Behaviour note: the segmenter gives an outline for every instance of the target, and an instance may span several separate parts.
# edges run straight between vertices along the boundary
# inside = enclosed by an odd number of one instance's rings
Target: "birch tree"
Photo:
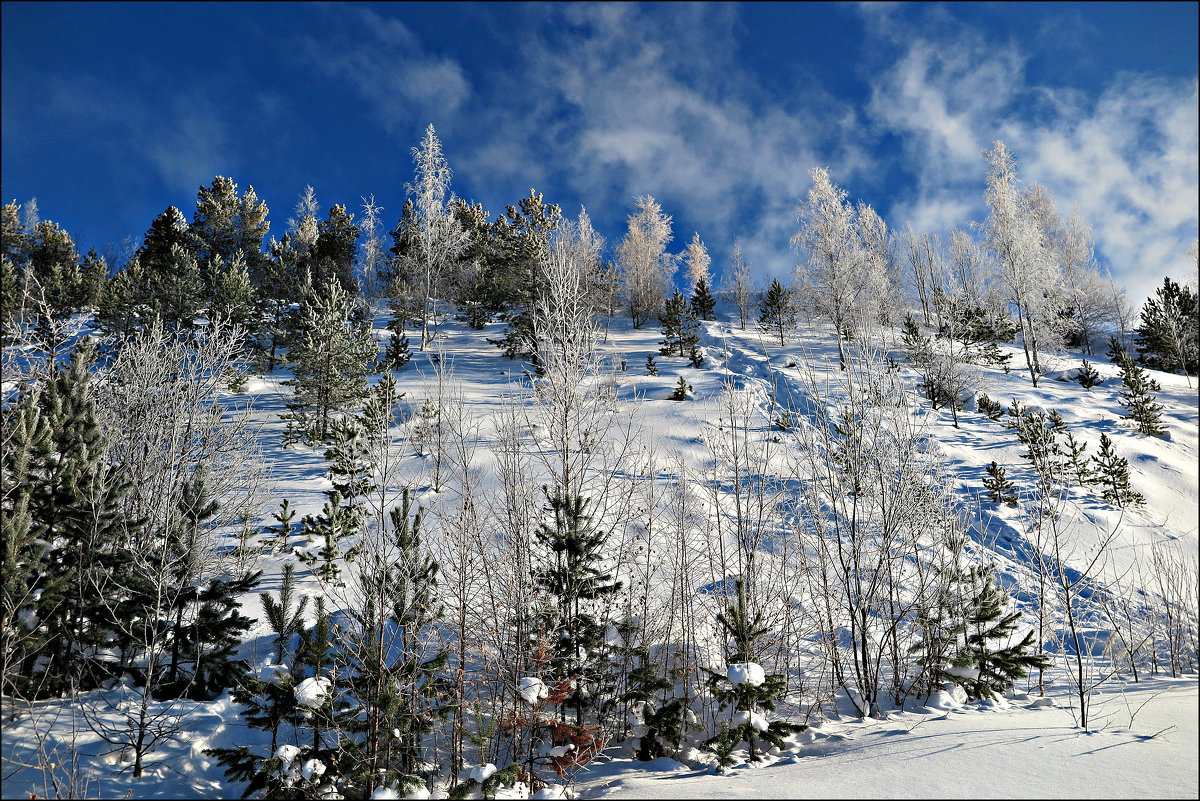
[[[746,329],[747,319],[751,311],[753,294],[753,286],[750,268],[744,258],[739,245],[735,243],[731,252],[729,270],[724,277],[724,294],[734,302],[737,306],[741,331]]]
[[[618,248],[618,259],[624,295],[635,327],[640,328],[657,314],[666,296],[675,265],[675,257],[665,251],[671,240],[671,216],[663,214],[661,207],[651,195],[636,198],[638,212],[628,217],[628,231]]]
[[[989,163],[984,197],[990,211],[983,227],[985,242],[999,265],[999,274],[1006,291],[1007,300],[1017,315],[1027,366],[1033,385],[1037,387],[1038,377],[1043,371],[1040,356],[1041,350],[1052,349],[1057,345],[1059,301],[1055,291],[1058,276],[1044,235],[1049,224],[1040,193],[1025,194],[1019,189],[1015,161],[1003,142],[998,141],[982,155]]]
[[[410,263],[398,266],[401,271],[414,277],[423,295],[421,302],[422,332],[420,349],[425,350],[437,334],[440,319],[438,308],[441,295],[451,282],[452,275],[469,244],[469,236],[452,214],[453,197],[448,195],[452,172],[434,128],[430,123],[419,146],[412,149],[415,172],[414,181],[406,186],[413,202],[414,219],[409,234],[414,240],[414,246],[401,256],[401,260]]]

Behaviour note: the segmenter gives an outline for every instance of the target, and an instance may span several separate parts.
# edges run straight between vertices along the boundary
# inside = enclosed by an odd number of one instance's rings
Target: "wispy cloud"
[[[505,158],[497,164],[495,145],[472,154],[464,161],[472,172],[509,169],[515,178],[532,162],[541,162],[588,201],[593,214],[618,236],[623,232],[623,215],[636,195],[653,194],[677,220],[675,248],[691,237],[691,230],[681,230],[679,217],[686,216],[713,248],[714,264],[724,263],[723,249],[739,238],[752,263],[766,273],[786,276],[793,266],[787,243],[794,227],[792,211],[814,165],[834,163],[846,172],[867,162],[856,127],[854,110],[799,74],[795,78],[805,89],[790,99],[768,97],[755,77],[736,62],[736,19],[730,7],[687,6],[666,17],[636,5],[577,5],[543,12],[542,35],[529,38],[521,53],[519,109],[496,113],[483,124],[493,139],[505,142]]]
[[[239,163],[228,123],[220,106],[198,91],[173,94],[165,102],[154,104],[137,94],[122,92],[87,76],[73,76],[69,78],[51,78],[47,84],[47,110],[67,129],[95,142],[107,158],[122,166],[126,175],[135,175],[149,167],[170,191],[188,197],[219,172],[231,173]]]
[[[417,113],[435,117],[453,115],[471,94],[471,85],[461,65],[453,59],[428,54],[417,36],[400,20],[382,16],[369,7],[339,5],[327,15],[328,27],[320,37],[309,35],[299,37],[300,48],[313,71],[346,81],[367,104],[369,112],[391,133],[410,124]]]
[[[868,111],[874,124],[901,139],[906,168],[913,176],[913,189],[892,206],[892,223],[911,222],[916,229],[944,230],[981,217],[984,164],[979,153],[997,139],[1003,140],[1018,158],[1021,178],[1046,185],[1058,199],[1061,212],[1077,206],[1092,225],[1100,258],[1130,289],[1131,299],[1145,298],[1165,273],[1183,277],[1191,270],[1184,254],[1197,232],[1198,83],[1131,74],[1120,75],[1095,96],[1071,88],[1032,85],[1025,76],[1026,55],[1015,45],[995,46],[962,25],[936,38],[920,34],[889,15],[874,31],[900,49],[894,62],[877,71]]]

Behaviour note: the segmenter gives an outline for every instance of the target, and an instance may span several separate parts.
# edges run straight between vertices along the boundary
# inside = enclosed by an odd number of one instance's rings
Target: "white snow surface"
[[[1005,704],[969,702],[956,684],[934,693],[923,706],[864,719],[848,715],[818,720],[763,764],[737,766],[724,775],[664,758],[641,764],[613,751],[593,760],[578,777],[573,791],[582,798],[752,798],[937,797],[1172,798],[1200,796],[1198,675],[1117,678],[1099,688],[1094,709],[1095,732],[1082,733],[1075,723],[1076,708],[1059,672],[1052,672],[1047,697],[1013,697]],[[1006,407],[1012,397],[1029,406],[1059,410],[1071,431],[1095,454],[1101,433],[1109,434],[1119,455],[1128,457],[1132,486],[1148,498],[1145,507],[1117,510],[1092,498],[1082,498],[1064,515],[1082,560],[1105,533],[1120,526],[1107,566],[1117,576],[1137,564],[1155,543],[1173,541],[1193,552],[1197,549],[1198,422],[1196,386],[1183,377],[1148,370],[1161,385],[1165,438],[1144,437],[1130,430],[1118,401],[1118,369],[1099,356],[1088,356],[1105,381],[1091,390],[1047,377],[1033,388],[1017,347],[1004,348],[1014,354],[1012,374],[982,367],[980,389]],[[709,358],[701,369],[687,366],[686,359],[658,357],[659,329],[652,324],[636,331],[626,319],[613,318],[602,348],[628,364],[615,378],[616,395],[628,404],[622,415],[636,424],[637,440],[677,454],[690,469],[701,469],[708,457],[701,423],[717,419],[713,401],[726,381],[747,393],[769,415],[775,399],[804,400],[800,374],[805,364],[836,381],[838,348],[828,326],[799,326],[784,347],[735,322],[736,313],[719,304],[717,322],[704,323],[701,342]],[[93,734],[67,702],[48,699],[19,710],[3,699],[4,799],[52,796],[41,769],[9,767],[38,761],[39,740],[62,777],[77,764],[90,783],[86,794],[107,798],[239,798],[244,787],[227,783],[220,764],[204,750],[249,745],[268,750],[270,734],[247,729],[228,693],[211,702],[178,701],[173,712],[187,717],[187,732],[156,747],[143,776],[135,780],[121,754]],[[970,403],[954,428],[949,409],[928,412],[929,440],[947,460],[956,497],[983,517],[972,548],[997,566],[1023,612],[1031,611],[1018,590],[1031,582],[1019,510],[977,503],[980,480],[993,459],[1007,469],[1009,478],[1028,483],[1032,472],[1013,433],[978,413]],[[273,493],[258,524],[268,526],[280,499],[288,498],[298,515],[319,514],[329,488],[322,448],[279,449],[288,373],[283,369],[249,381],[244,392],[226,398],[233,405],[252,402],[264,452],[274,460]],[[441,341],[471,417],[487,429],[507,394],[528,393],[524,364],[505,359],[484,338],[501,336],[502,323],[477,332],[450,318]],[[257,594],[265,588],[277,589],[284,562],[293,561],[290,549],[260,556],[264,584],[242,597],[242,613],[256,620],[239,654],[260,672],[272,662],[272,635]],[[433,351],[418,352],[397,379],[409,400],[425,397],[420,375],[431,375]],[[405,464],[418,503],[439,503],[427,476],[429,460],[406,451]],[[326,678],[307,678],[295,687],[299,704],[319,707],[332,688]],[[315,597],[328,590],[309,570],[296,570],[296,593]],[[518,691],[532,705],[550,692],[538,677],[524,677]],[[695,388],[686,401],[668,400],[681,375]],[[1058,371],[1069,374],[1085,355],[1072,352],[1059,357]],[[658,358],[659,376],[648,376],[642,366],[649,352]],[[695,766],[699,752],[689,744],[678,754]],[[500,798],[527,795],[526,787],[502,789]],[[396,797],[393,788],[379,787],[375,798]],[[915,387],[916,373],[902,366],[901,375]],[[279,756],[290,764],[298,756],[282,747]],[[801,721],[782,708],[772,717]],[[314,604],[309,603],[304,624],[314,623]],[[750,683],[763,669],[738,673]],[[285,665],[260,674],[266,679]]]
[[[299,705],[313,709],[321,707],[332,686],[330,679],[323,677],[310,677],[299,683],[294,689],[294,694]]]
[[[765,680],[765,672],[761,665],[751,662],[749,663],[733,663],[728,666],[727,675],[729,682],[735,685],[747,683],[753,686],[761,686]]]
[[[538,677],[522,677],[519,682],[518,692],[527,704],[534,705],[540,700],[549,696],[549,689],[545,683]]]

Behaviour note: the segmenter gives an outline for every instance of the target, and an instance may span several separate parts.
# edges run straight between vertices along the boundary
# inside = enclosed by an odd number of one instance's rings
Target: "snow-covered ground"
[[[652,763],[631,762],[615,751],[599,758],[578,777],[577,791],[585,797],[1196,797],[1199,791],[1197,757],[1197,677],[1143,676],[1137,685],[1114,679],[1102,687],[1095,703],[1093,733],[1076,729],[1066,683],[1052,672],[1049,686],[1054,705],[1019,694],[1007,702],[958,705],[948,699],[938,708],[891,712],[882,719],[841,718],[818,722],[761,766],[741,766],[722,776],[663,759]],[[1104,432],[1129,461],[1133,488],[1148,498],[1145,507],[1119,512],[1092,495],[1076,494],[1063,519],[1081,560],[1112,529],[1119,529],[1105,565],[1115,577],[1146,561],[1152,544],[1170,540],[1197,551],[1198,419],[1197,389],[1183,377],[1154,372],[1168,434],[1161,439],[1137,435],[1123,420],[1115,368],[1101,356],[1089,357],[1106,381],[1090,391],[1054,376],[1071,377],[1083,354],[1064,354],[1053,372],[1034,389],[1013,348],[1013,370],[982,369],[979,389],[1006,407],[1012,397],[1034,409],[1059,410],[1071,431],[1094,453]],[[693,369],[685,359],[658,356],[658,328],[633,329],[626,319],[613,319],[601,348],[625,366],[614,378],[616,394],[625,401],[639,441],[680,453],[689,467],[700,468],[707,457],[699,434],[724,381],[731,381],[756,397],[766,420],[772,399],[800,398],[805,364],[822,374],[837,370],[836,346],[823,326],[801,326],[784,345],[731,323],[729,310],[719,309],[717,321],[704,324],[705,366]],[[71,791],[106,797],[226,797],[241,791],[225,784],[219,764],[202,753],[205,748],[257,744],[262,734],[245,729],[228,695],[212,703],[183,702],[189,734],[162,745],[144,777],[133,781],[121,761],[61,704],[41,701],[33,718],[4,709],[4,798],[55,795],[42,768],[53,761],[60,782],[79,767]],[[985,467],[995,460],[1026,488],[1033,476],[1014,433],[967,406],[955,429],[948,410],[930,413],[925,424],[951,471],[955,496],[974,514],[973,553],[988,556],[1025,611],[1031,601],[1020,592],[1032,576],[1020,510],[977,503]],[[288,498],[300,517],[319,512],[329,485],[322,449],[299,446],[280,451],[287,372],[252,378],[231,404],[252,403],[271,466],[272,494],[259,522],[268,526],[280,500]],[[477,332],[450,320],[438,348],[471,417],[481,424],[480,480],[486,484],[490,417],[501,409],[507,396],[528,394],[524,365],[504,358],[484,339],[501,335],[502,323]],[[267,665],[270,637],[257,592],[278,590],[286,554],[263,553],[257,561],[265,576],[256,591],[243,599],[245,613],[256,620],[241,652],[256,668]],[[396,378],[412,409],[427,395],[435,367],[432,350],[418,354]],[[439,495],[430,488],[427,458],[407,454],[404,468],[422,503],[437,505]],[[297,593],[316,595],[325,591],[311,571],[298,569]],[[693,392],[683,403],[668,399],[682,375]],[[658,358],[659,375],[647,375],[646,356]],[[911,387],[917,379],[907,368],[902,372]]]

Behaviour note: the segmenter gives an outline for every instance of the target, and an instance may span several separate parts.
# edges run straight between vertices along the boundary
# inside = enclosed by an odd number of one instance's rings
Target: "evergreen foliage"
[[[1085,358],[1079,372],[1075,378],[1083,388],[1090,391],[1090,389],[1103,383],[1098,372]]]
[[[377,354],[377,345],[368,323],[353,320],[354,302],[337,281],[330,279],[315,292],[308,296],[302,308],[300,329],[289,356],[293,366],[293,378],[284,383],[293,387],[293,398],[287,402],[290,440],[302,438],[310,442],[324,442],[328,440],[334,415],[367,396],[367,375]]]
[[[677,401],[682,401],[687,399],[691,387],[687,384],[686,379],[682,376],[680,376],[679,381],[674,389],[670,399]]]
[[[445,672],[450,654],[449,646],[428,636],[444,617],[444,610],[438,598],[438,564],[422,545],[421,528],[424,508],[415,509],[407,487],[400,505],[390,511],[391,558],[385,559],[379,551],[360,573],[364,581],[365,607],[351,611],[356,648],[347,651],[345,662],[352,675],[349,688],[367,714],[349,727],[354,739],[355,762],[362,767],[353,777],[364,787],[369,783],[388,784],[395,781],[423,786],[422,747],[439,720],[443,720],[455,709],[448,700],[450,687]]]
[[[581,724],[591,691],[600,681],[607,662],[605,640],[607,625],[597,606],[620,590],[622,584],[603,568],[603,550],[609,533],[594,524],[588,512],[589,500],[560,487],[552,493],[546,488],[547,509],[553,516],[553,522],[540,524],[536,532],[537,542],[545,549],[547,558],[544,564],[535,568],[533,583],[551,599],[540,613],[545,630],[559,633],[551,646],[548,665],[553,675],[572,678],[576,684],[562,704],[575,710],[576,724]]]
[[[677,289],[666,302],[658,318],[665,338],[661,341],[660,354],[665,355],[685,356],[699,344],[699,323],[694,313],[689,309],[687,301]]]
[[[976,401],[976,405],[979,412],[995,422],[999,422],[1004,412],[1004,407],[997,402],[990,399],[988,395],[984,393],[980,393]]]
[[[709,675],[707,685],[716,701],[731,711],[732,725],[705,744],[711,748],[745,741],[748,746],[750,761],[759,759],[760,741],[776,747],[782,746],[785,737],[804,728],[784,721],[770,721],[767,725],[758,711],[772,712],[785,686],[783,674],[765,674],[760,683],[753,674],[753,668],[761,669],[757,663],[759,658],[759,640],[770,632],[763,624],[762,611],[750,613],[747,605],[744,581],[740,579],[735,582],[736,599],[716,617],[731,645],[726,648],[726,665],[747,668],[745,680],[738,682],[731,681],[729,672],[707,671]]]
[[[1181,285],[1166,277],[1162,286],[1155,290],[1155,295],[1148,299],[1141,313],[1140,324],[1136,330],[1135,344],[1141,362],[1152,369],[1196,375],[1200,363],[1200,304],[1195,290],[1186,285]]]
[[[796,325],[796,310],[788,292],[784,288],[777,278],[773,280],[760,305],[758,324],[759,329],[765,332],[772,332],[778,335],[781,347],[785,344],[785,333]]]
[[[983,486],[990,492],[989,501],[995,504],[1004,504],[1015,507],[1019,504],[1015,486],[1011,481],[1006,478],[1005,469],[999,466],[996,461],[992,461],[986,468],[987,477],[983,478]]]
[[[1161,389],[1157,382],[1147,376],[1142,367],[1133,360],[1127,358],[1121,364],[1120,369],[1123,385],[1119,393],[1119,403],[1127,409],[1127,417],[1133,421],[1137,430],[1141,433],[1150,436],[1162,436],[1165,432],[1161,420],[1162,406],[1156,402],[1153,392],[1157,392]]]
[[[1102,498],[1118,507],[1137,506],[1144,504],[1145,498],[1131,488],[1128,460],[1116,454],[1112,441],[1107,435],[1102,433],[1099,450],[1091,459],[1095,464],[1095,482],[1102,487]]]
[[[707,281],[701,278],[696,284],[690,300],[690,309],[692,316],[704,321],[714,319],[715,304],[716,300],[710,289]]]
[[[970,698],[992,698],[1000,696],[1017,679],[1025,677],[1030,669],[1050,667],[1050,662],[1044,655],[1027,652],[1036,637],[1031,629],[1016,643],[1012,638],[1019,628],[1020,612],[1016,610],[1005,613],[1010,597],[997,585],[994,566],[970,567],[965,582],[966,591],[962,646],[946,673],[963,684]]]
[[[657,365],[655,362],[654,355],[651,353],[647,355],[646,368],[648,375],[653,376],[657,376],[659,373]]]

